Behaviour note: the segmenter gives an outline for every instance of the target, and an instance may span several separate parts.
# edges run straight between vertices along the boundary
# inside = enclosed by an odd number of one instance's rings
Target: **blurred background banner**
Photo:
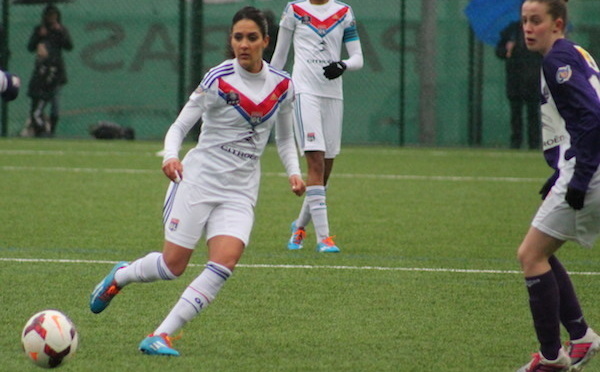
[[[465,9],[465,13],[476,36],[479,40],[489,45],[496,46],[500,39],[500,34],[510,23],[520,19],[520,9],[524,0],[471,0]]]
[[[483,43],[477,34],[473,18],[486,25],[486,15],[498,16],[500,11],[521,0],[389,0],[348,0],[356,15],[365,61],[364,69],[344,74],[345,106],[343,140],[346,144],[509,147],[509,106],[505,99],[504,65],[494,54],[493,46]],[[55,3],[62,13],[62,21],[71,33],[75,49],[64,53],[69,82],[62,90],[61,119],[55,136],[65,138],[91,138],[88,128],[101,120],[136,129],[136,139],[161,139],[204,73],[223,60],[232,16],[242,6],[251,5],[271,12],[277,25],[287,0],[240,0],[234,1],[166,0],[76,0]],[[24,88],[28,83],[34,66],[34,54],[28,52],[26,46],[33,29],[40,21],[43,5],[29,5],[3,0],[2,9],[7,38],[5,47],[9,69],[22,77]],[[597,0],[578,0],[569,2],[570,17],[573,28],[571,38],[585,47],[594,55],[600,55],[600,9]],[[18,137],[28,117],[30,101],[25,88],[19,98],[7,105],[6,136]]]

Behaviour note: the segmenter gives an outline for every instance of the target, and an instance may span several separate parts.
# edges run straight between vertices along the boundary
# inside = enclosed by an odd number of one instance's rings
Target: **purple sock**
[[[526,283],[529,295],[529,301],[535,329],[540,345],[540,351],[545,358],[552,360],[558,358],[558,352],[561,346],[560,335],[559,296],[559,290],[557,281],[552,270],[546,273],[538,276],[525,278]]]
[[[571,340],[575,340],[584,336],[587,330],[588,326],[585,320],[576,294],[570,278],[565,268],[555,256],[551,256],[549,262],[551,266],[559,288],[560,298],[560,320],[567,330]]]

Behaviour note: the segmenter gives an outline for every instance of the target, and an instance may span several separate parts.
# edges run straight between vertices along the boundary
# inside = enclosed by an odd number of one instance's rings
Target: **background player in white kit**
[[[269,41],[265,16],[257,9],[252,7],[244,7],[233,16],[230,38],[230,46],[235,58],[225,61],[208,72],[166,134],[163,172],[172,182],[167,193],[164,211],[165,239],[162,253],[153,252],[131,263],[118,262],[91,295],[90,308],[95,314],[103,311],[121,288],[130,283],[175,279],[183,273],[201,236],[205,233],[208,247],[208,261],[204,270],[187,288],[168,315],[155,331],[140,343],[139,349],[145,353],[155,355],[180,355],[171,345],[172,335],[211,303],[225,282],[230,277],[248,242],[253,222],[260,177],[260,157],[267,143],[271,129],[276,125],[276,140],[279,154],[288,175],[292,191],[300,197],[306,189],[301,176],[293,130],[293,85],[288,75],[269,66],[263,59],[263,52]],[[186,135],[202,115],[203,125],[197,146],[188,152],[181,163],[178,158],[180,147]]]
[[[357,70],[363,67],[363,57],[355,19],[351,7],[341,2],[332,0],[302,0],[288,3],[281,19],[276,48],[271,63],[276,68],[284,68],[292,41],[294,46],[293,78],[297,96],[295,108],[295,119],[297,139],[306,158],[308,170],[306,196],[298,217],[291,225],[292,235],[288,243],[288,249],[301,249],[306,235],[305,228],[312,218],[317,240],[317,252],[340,252],[330,235],[326,199],[326,187],[332,170],[334,159],[340,152],[343,115],[343,91],[341,75],[347,70]],[[341,61],[342,44],[346,47],[349,58]]]
[[[543,54],[541,83],[544,155],[548,163],[555,171],[541,191],[544,201],[538,210],[526,235],[518,250],[518,256],[525,278],[533,322],[540,348],[531,361],[521,368],[518,372],[547,371],[581,371],[590,358],[600,350],[600,337],[587,325],[569,275],[555,254],[567,239],[591,248],[600,233],[600,105],[600,71],[597,64],[587,51],[565,38],[565,27],[567,23],[567,9],[565,0],[525,0],[522,7],[522,22],[527,48]],[[568,350],[562,349],[560,324],[565,327],[569,337]]]

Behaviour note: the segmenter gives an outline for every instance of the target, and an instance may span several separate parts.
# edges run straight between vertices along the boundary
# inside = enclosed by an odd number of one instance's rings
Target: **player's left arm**
[[[301,175],[301,173],[298,156],[298,152],[294,136],[293,121],[293,111],[291,99],[286,104],[281,107],[278,113],[275,129],[275,137],[278,153],[282,163],[287,173],[292,192],[299,196],[303,195],[306,187]]]
[[[343,38],[343,42],[349,55],[348,59],[332,62],[328,65],[323,67],[325,77],[330,80],[338,78],[347,70],[351,71],[363,68],[364,62],[360,40],[358,34],[356,23],[352,15],[350,22],[344,30]]]
[[[556,80],[549,85],[550,89],[554,88],[561,96],[567,100],[567,105],[562,105],[557,102],[557,106],[563,117],[571,119],[566,120],[567,129],[571,137],[571,147],[564,156],[567,160],[575,157],[575,166],[573,176],[569,182],[566,199],[574,209],[582,209],[586,191],[593,176],[600,164],[600,118],[600,80],[598,74],[587,76],[578,60],[567,59],[565,64],[554,65]]]
[[[345,43],[346,49],[348,53],[348,59],[343,60],[346,66],[346,69],[350,71],[358,70],[362,68],[364,64],[364,61],[361,44],[359,39],[358,39]]]

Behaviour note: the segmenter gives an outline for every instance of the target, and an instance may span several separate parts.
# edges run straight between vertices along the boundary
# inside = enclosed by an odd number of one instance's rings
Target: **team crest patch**
[[[311,22],[311,17],[307,15],[305,15],[300,18],[301,23],[307,25],[305,24],[310,24]]]
[[[232,91],[228,93],[227,94],[226,99],[226,103],[229,105],[233,105],[231,106],[238,105],[240,102],[240,98],[238,94],[238,93]]]
[[[566,65],[568,66],[559,67],[556,74],[556,79],[557,83],[562,84],[570,80],[570,79],[572,75],[572,71],[570,65]]]
[[[178,227],[179,221],[180,223],[179,219],[173,218],[172,218],[169,224],[169,227],[168,227],[170,231],[176,231]]]
[[[313,132],[309,133],[307,133],[307,141],[312,142],[315,140],[315,133]]]

